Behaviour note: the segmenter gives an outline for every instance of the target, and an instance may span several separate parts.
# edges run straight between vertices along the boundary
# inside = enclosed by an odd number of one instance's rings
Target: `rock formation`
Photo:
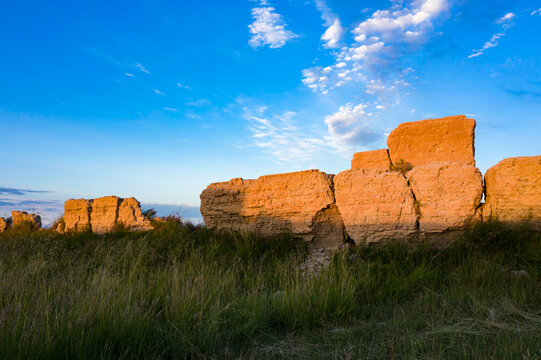
[[[391,132],[387,140],[390,158],[393,163],[403,160],[408,162],[415,166],[437,163],[461,163],[469,165],[475,165],[474,154],[475,120],[460,115],[436,119],[432,119],[400,124],[396,129]]]
[[[501,161],[496,165],[488,169],[485,175],[486,199],[482,213],[484,219],[493,219],[511,222],[525,220],[530,220],[536,222],[541,225],[541,156],[533,156],[531,157],[522,157],[508,158]]]
[[[227,182],[215,183],[208,186],[201,195],[201,212],[208,227],[212,229],[223,230],[231,230],[243,232],[254,232],[269,236],[290,232],[316,244],[324,243],[327,247],[338,246],[343,243],[343,226],[337,209],[333,207],[334,199],[332,184],[332,176],[316,170],[265,176],[252,180],[234,179]]]
[[[92,200],[80,199],[69,199],[64,204],[64,221],[65,225],[64,230],[67,231],[84,231],[91,230],[90,221],[90,217],[92,209]]]
[[[351,161],[351,170],[360,169],[373,169],[388,170],[391,164],[389,156],[389,153],[387,149],[381,149],[383,150],[378,150],[362,152],[355,153]]]
[[[472,223],[478,214],[477,210],[481,201],[483,192],[483,180],[480,171],[471,165],[446,163],[444,164],[436,164],[414,167],[407,175],[410,186],[416,198],[419,214],[419,230],[423,235],[443,232],[463,228]]]
[[[90,230],[93,232],[101,234],[112,231],[115,227],[121,224],[131,230],[148,230],[152,228],[149,220],[143,217],[139,202],[134,198],[123,199],[115,196],[107,196],[99,198],[87,200],[87,199],[66,200],[64,207],[64,213],[65,231],[83,231]]]
[[[8,225],[5,218],[1,217],[0,218],[0,232],[2,232],[6,230],[7,229]]]
[[[35,214],[29,213],[25,211],[12,211],[12,214],[13,226],[18,226],[23,224],[26,222],[30,222],[34,224],[38,229],[41,228],[42,225],[40,216]]]
[[[358,243],[370,243],[393,239],[408,241],[448,242],[475,221],[491,218],[507,221],[531,219],[541,224],[541,156],[507,159],[490,169],[485,176],[486,204],[481,204],[484,189],[482,175],[475,166],[474,153],[474,139],[475,121],[463,115],[401,124],[387,138],[388,149],[356,153],[351,162],[351,170],[343,171],[334,177],[315,170],[261,177],[256,180],[234,179],[228,182],[210,184],[201,195],[201,210],[206,224],[212,229],[255,232],[267,235],[273,235],[287,231],[323,247],[338,247],[348,238]]]
[[[360,169],[358,170],[349,170],[339,173],[334,180],[336,203],[343,220],[347,234],[357,243],[369,242],[376,242],[386,239],[409,239],[417,233],[417,218],[413,193],[408,186],[407,181],[402,174],[388,170]]]

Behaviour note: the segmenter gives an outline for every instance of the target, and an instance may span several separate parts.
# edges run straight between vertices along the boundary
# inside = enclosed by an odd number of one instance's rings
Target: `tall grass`
[[[541,235],[525,228],[493,223],[477,225],[461,239],[445,249],[422,248],[412,249],[398,243],[377,247],[361,246],[334,254],[329,267],[316,276],[304,276],[298,268],[308,254],[305,243],[286,235],[269,240],[248,234],[238,235],[217,234],[205,228],[168,221],[154,231],[130,233],[122,230],[103,236],[85,233],[63,235],[48,231],[31,232],[19,230],[0,234],[0,359],[73,359],[151,358],[172,359],[207,358],[444,358],[452,359],[489,358],[541,359]]]

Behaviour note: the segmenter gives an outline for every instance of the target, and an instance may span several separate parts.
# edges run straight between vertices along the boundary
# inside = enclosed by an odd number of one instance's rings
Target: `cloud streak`
[[[513,19],[517,16],[513,13],[509,12],[502,17],[496,20],[495,24],[499,24],[502,26],[501,31],[493,35],[489,41],[485,42],[482,48],[473,51],[467,58],[469,59],[477,57],[483,55],[486,50],[493,48],[499,45],[499,40],[506,35],[507,30],[514,25]]]

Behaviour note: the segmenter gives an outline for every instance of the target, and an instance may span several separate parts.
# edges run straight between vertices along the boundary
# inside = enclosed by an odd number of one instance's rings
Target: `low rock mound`
[[[15,227],[23,224],[27,222],[33,223],[38,229],[42,227],[41,217],[39,215],[31,213],[27,213],[26,211],[12,211],[12,215],[13,225]]]

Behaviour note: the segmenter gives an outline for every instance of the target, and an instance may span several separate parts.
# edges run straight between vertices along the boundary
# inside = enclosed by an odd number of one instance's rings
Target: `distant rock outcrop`
[[[418,166],[436,163],[460,163],[475,166],[474,154],[475,120],[461,115],[435,119],[431,119],[413,122],[403,123],[391,132],[387,140],[390,158],[393,163],[403,160],[410,163],[414,166]]]
[[[531,157],[522,157],[508,158],[501,161],[496,165],[488,169],[485,175],[486,199],[482,213],[484,219],[493,219],[511,222],[525,220],[530,220],[536,222],[541,225],[541,156],[533,156]]]
[[[332,176],[316,170],[305,171],[283,174],[264,176],[254,180],[233,179],[227,182],[215,183],[208,186],[201,194],[201,212],[208,227],[212,229],[223,230],[231,230],[243,232],[254,232],[267,236],[277,235],[286,232],[290,232],[316,244],[322,243],[330,247],[337,246],[343,243],[344,239],[342,221],[336,208],[332,206],[334,202],[334,195],[332,185]]]
[[[28,213],[25,211],[12,211],[12,215],[13,225],[15,227],[23,224],[27,222],[33,223],[38,229],[42,227],[41,217],[40,216],[36,214]]]
[[[212,229],[256,232],[271,236],[287,230],[321,247],[337,247],[348,238],[357,243],[370,243],[393,239],[411,242],[448,242],[474,222],[490,218],[507,221],[531,219],[541,224],[541,156],[506,159],[488,171],[485,177],[486,203],[481,207],[484,189],[482,175],[475,166],[474,153],[475,121],[462,115],[401,124],[388,136],[388,149],[354,153],[350,170],[343,171],[334,177],[315,170],[286,174],[263,176],[256,180],[235,179],[228,182],[211,184],[201,195],[201,211],[206,224]]]
[[[112,231],[117,225],[122,225],[131,230],[148,230],[152,228],[150,221],[143,216],[141,210],[139,202],[134,198],[127,198],[125,199],[114,196],[108,196],[95,199],[71,199],[66,201],[64,207],[64,213],[65,231],[90,231],[101,234]]]
[[[2,232],[6,230],[7,230],[8,225],[6,219],[2,217],[0,217],[0,232]]]

